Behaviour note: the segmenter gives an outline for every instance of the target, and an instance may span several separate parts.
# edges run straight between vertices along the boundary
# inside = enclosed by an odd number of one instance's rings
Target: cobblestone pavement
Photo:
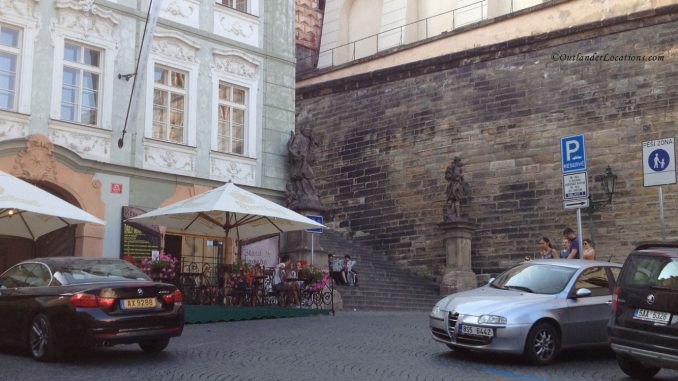
[[[173,340],[165,352],[154,356],[146,355],[133,345],[118,346],[71,356],[61,363],[51,364],[38,363],[24,355],[5,350],[0,352],[0,380],[84,380],[91,381],[126,380],[287,380],[294,381],[328,379],[333,381],[350,380],[462,380],[466,381],[511,380],[629,380],[617,367],[613,354],[607,349],[583,350],[564,353],[556,364],[546,367],[536,367],[523,364],[519,358],[476,354],[463,355],[454,353],[430,338],[426,312],[339,312],[336,317],[322,316],[286,319],[250,321],[187,326],[182,337]],[[656,380],[677,380],[678,371],[661,370]]]

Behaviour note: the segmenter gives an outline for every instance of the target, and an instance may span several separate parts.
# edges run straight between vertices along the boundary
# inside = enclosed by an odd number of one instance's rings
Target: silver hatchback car
[[[607,345],[606,327],[611,314],[612,293],[622,266],[616,263],[583,260],[555,259],[524,262],[504,272],[484,286],[473,290],[451,294],[436,303],[429,317],[431,333],[434,339],[455,350],[472,350],[524,355],[532,363],[542,365],[553,362],[562,348],[591,345]]]

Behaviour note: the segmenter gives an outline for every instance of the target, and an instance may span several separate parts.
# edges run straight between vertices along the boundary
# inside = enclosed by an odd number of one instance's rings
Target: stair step
[[[341,293],[344,309],[375,310],[430,310],[436,302],[442,298],[439,294],[439,286],[431,280],[423,279],[412,272],[383,257],[383,253],[379,252],[355,242],[337,232],[327,232],[321,236],[321,245],[327,252],[331,252],[337,257],[342,257],[347,254],[357,261],[356,268],[359,279],[359,287],[337,286],[337,290]]]

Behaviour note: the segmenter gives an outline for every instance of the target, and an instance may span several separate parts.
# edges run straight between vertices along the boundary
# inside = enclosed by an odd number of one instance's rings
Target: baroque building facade
[[[141,101],[133,106],[122,149],[116,144],[123,131],[133,80],[127,74],[134,73],[149,6],[149,0],[53,0],[1,0],[0,5],[0,170],[11,173],[54,193],[106,221],[105,226],[78,226],[63,240],[49,237],[33,246],[8,238],[0,238],[0,250],[8,253],[22,247],[20,256],[47,255],[46,248],[58,241],[66,242],[50,253],[118,257],[122,255],[122,208],[153,209],[231,181],[274,200],[280,200],[286,179],[286,142],[294,126],[294,2],[265,2],[261,0],[164,0],[152,40]],[[175,244],[178,250],[187,250],[186,239]]]
[[[315,173],[329,226],[387,258],[409,268],[439,276],[445,265],[444,234],[437,225],[442,222],[446,187],[445,170],[457,155],[463,159],[465,180],[471,191],[462,206],[463,214],[479,226],[472,239],[472,267],[477,274],[495,274],[528,257],[538,257],[537,241],[547,235],[558,247],[564,227],[576,227],[575,211],[563,209],[560,138],[576,134],[585,135],[589,169],[589,188],[594,201],[607,199],[601,183],[608,164],[618,177],[612,203],[590,215],[583,209],[583,238],[595,235],[597,258],[622,261],[636,242],[660,238],[657,189],[643,186],[642,141],[677,137],[678,9],[674,1],[636,1],[560,0],[524,2],[525,8],[492,12],[498,2],[477,0],[477,17],[458,24],[460,13],[472,5],[462,2],[327,0],[326,5],[317,69],[297,74],[297,111],[312,120],[314,132],[321,137]],[[675,184],[664,186],[665,216],[673,216],[678,208]],[[667,236],[678,237],[678,219],[666,218]],[[447,30],[435,22],[431,12],[440,12],[448,17]],[[457,9],[427,10],[421,7],[456,3]]]

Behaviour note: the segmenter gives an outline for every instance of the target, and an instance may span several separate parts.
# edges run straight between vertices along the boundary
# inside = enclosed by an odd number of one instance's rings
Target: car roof
[[[595,267],[601,266],[618,267],[622,267],[622,264],[616,262],[598,261],[593,260],[573,259],[538,259],[529,261],[529,263],[540,264],[545,264],[556,265],[566,267],[576,268]]]
[[[43,257],[26,260],[19,263],[42,263],[48,266],[59,266],[68,265],[74,263],[79,263],[92,261],[119,261],[121,260],[116,258],[96,257]]]
[[[639,252],[649,254],[656,254],[674,256],[678,256],[678,241],[672,241],[649,241],[638,243],[636,246],[635,252]]]

